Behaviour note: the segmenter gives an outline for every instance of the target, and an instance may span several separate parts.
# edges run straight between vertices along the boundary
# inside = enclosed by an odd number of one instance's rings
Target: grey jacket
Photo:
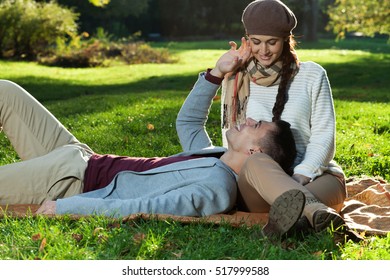
[[[102,189],[67,198],[57,200],[56,213],[61,214],[94,214],[119,217],[135,213],[168,214],[187,216],[204,216],[229,211],[235,204],[237,192],[237,175],[219,159],[214,157],[203,157],[196,159],[171,164],[143,172],[123,171],[117,174],[111,183]],[[225,152],[226,148],[213,146],[205,128],[212,101],[219,86],[208,82],[202,72],[179,112],[176,122],[176,128],[183,150],[179,155],[208,155]]]

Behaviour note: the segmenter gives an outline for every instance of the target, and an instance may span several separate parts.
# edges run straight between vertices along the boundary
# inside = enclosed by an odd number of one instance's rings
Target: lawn
[[[96,152],[138,156],[164,156],[179,152],[180,148],[175,129],[175,120],[177,112],[196,79],[199,72],[214,65],[215,61],[228,46],[226,41],[206,42],[163,42],[154,46],[168,48],[178,59],[178,63],[170,64],[118,65],[106,68],[80,69],[68,69],[41,66],[34,63],[0,61],[0,78],[15,81],[24,87],[46,106],[78,139],[89,144]],[[123,223],[119,221],[101,217],[92,217],[75,220],[65,216],[53,219],[42,217],[27,217],[23,219],[6,216],[0,220],[0,259],[7,259],[216,259],[294,259],[298,260],[313,259],[341,260],[348,259],[390,259],[390,237],[369,236],[359,243],[343,242],[335,232],[329,231],[307,236],[304,240],[297,237],[275,243],[262,238],[259,226],[234,228],[228,225],[214,226],[205,223],[186,225],[174,221],[140,220]],[[390,112],[389,99],[390,47],[385,40],[365,39],[336,42],[327,39],[316,44],[301,44],[297,51],[301,60],[312,60],[321,64],[328,72],[333,92],[337,118],[337,140],[336,159],[343,168],[347,176],[379,176],[390,182]],[[209,133],[216,145],[221,144],[220,123],[220,102],[215,100],[208,123]],[[5,136],[0,134],[0,164],[8,164],[19,160]]]

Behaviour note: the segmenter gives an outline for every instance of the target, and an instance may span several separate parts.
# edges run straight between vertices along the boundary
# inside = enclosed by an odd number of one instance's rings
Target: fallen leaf
[[[37,241],[41,239],[41,234],[39,233],[32,235],[31,239],[33,240],[31,241]]]
[[[155,128],[153,124],[149,123],[148,122],[147,129],[150,130],[154,130]]]
[[[46,238],[43,238],[40,245],[39,250],[41,253],[43,251],[47,243]]]

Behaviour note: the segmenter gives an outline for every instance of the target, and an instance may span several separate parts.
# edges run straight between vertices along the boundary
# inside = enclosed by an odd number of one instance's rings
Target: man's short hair
[[[297,152],[294,137],[290,127],[291,127],[290,123],[282,120],[277,120],[273,122],[276,124],[276,129],[269,131],[268,135],[260,141],[260,145],[262,148],[264,153],[268,154],[272,158],[276,161],[287,174],[292,175],[293,173],[293,166]]]

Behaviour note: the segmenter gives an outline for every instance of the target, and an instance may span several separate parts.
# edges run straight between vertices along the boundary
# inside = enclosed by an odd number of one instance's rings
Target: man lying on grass
[[[249,118],[244,125],[227,130],[228,149],[213,146],[205,128],[211,104],[219,85],[212,82],[206,73],[202,73],[183,105],[177,117],[176,125],[183,152],[172,156],[161,158],[139,158],[97,154],[85,144],[78,141],[56,118],[25,90],[13,82],[2,80],[0,84],[0,124],[22,161],[0,167],[0,205],[9,204],[42,204],[37,214],[93,214],[120,217],[134,213],[171,214],[185,216],[204,216],[227,212],[233,208],[236,202],[237,190],[237,175],[246,159],[253,153],[264,153],[270,156],[287,172],[293,163],[296,154],[294,140],[288,123],[283,121],[271,122],[257,122]],[[303,194],[296,190],[282,194],[273,205],[276,210],[270,227],[275,231],[291,227],[300,217],[305,200]],[[278,225],[280,218],[284,216],[283,225]]]

